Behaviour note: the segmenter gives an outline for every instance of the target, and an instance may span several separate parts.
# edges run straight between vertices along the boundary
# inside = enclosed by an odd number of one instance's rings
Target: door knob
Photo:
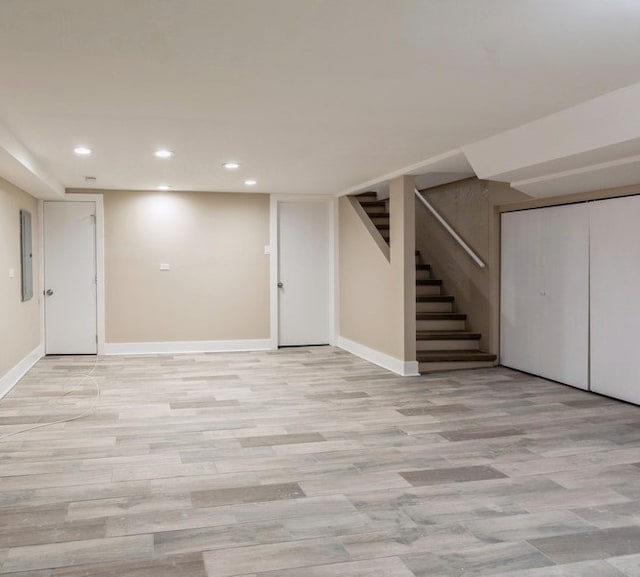
[[[279,288],[283,288],[284,286],[283,282],[281,281],[280,280],[277,284],[278,289]]]
[[[46,291],[46,295],[48,296],[52,296],[54,294],[52,289],[47,289]]]

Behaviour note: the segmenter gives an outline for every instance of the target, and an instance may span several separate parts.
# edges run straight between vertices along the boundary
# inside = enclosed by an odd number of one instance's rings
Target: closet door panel
[[[541,224],[539,210],[529,210],[502,214],[501,220],[501,334],[501,364],[516,369],[537,374],[539,370],[540,337],[542,329],[538,305],[538,287],[541,274],[540,253]]]
[[[542,247],[540,293],[540,312],[543,329],[540,352],[540,375],[579,388],[588,389],[589,375],[589,212],[586,203],[541,209],[542,223]]]
[[[502,214],[501,311],[501,361],[504,365],[584,389],[588,387],[588,284],[589,259],[588,212],[586,205],[570,205]]]
[[[591,229],[591,390],[634,403],[640,404],[640,341],[637,330],[640,322],[640,197],[635,196],[595,202],[590,205]]]

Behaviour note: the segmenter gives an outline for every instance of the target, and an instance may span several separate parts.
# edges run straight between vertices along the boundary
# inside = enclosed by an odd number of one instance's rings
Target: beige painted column
[[[401,176],[390,182],[390,262],[394,276],[399,282],[397,298],[401,305],[401,313],[404,318],[404,329],[402,349],[404,361],[416,361],[416,296],[415,253],[415,217],[414,176]]]

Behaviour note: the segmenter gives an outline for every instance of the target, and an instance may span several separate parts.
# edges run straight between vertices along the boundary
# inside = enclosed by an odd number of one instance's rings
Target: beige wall
[[[40,328],[40,250],[38,205],[36,199],[0,178],[0,379],[39,345],[41,341]],[[34,294],[33,298],[25,302],[21,302],[21,264],[20,241],[20,217],[18,212],[22,209],[30,211],[32,216]],[[15,269],[15,278],[9,278],[9,269]]]
[[[405,177],[392,182],[390,197],[390,250],[390,261],[387,260],[347,198],[341,197],[339,203],[339,335],[345,338],[400,360],[409,361],[415,360],[415,287],[413,207],[413,180]]]
[[[264,254],[264,246],[269,244],[269,195],[200,192],[140,192],[104,191],[105,219],[106,343],[262,339],[269,338],[269,256]],[[169,263],[170,271],[160,271],[160,263]]]
[[[497,353],[499,344],[498,332],[499,280],[499,218],[496,206],[504,203],[520,201],[528,197],[505,184],[472,178],[430,189],[424,195],[451,226],[486,264],[486,268],[480,268],[418,200],[416,207],[416,246],[422,253],[426,262],[432,265],[434,277],[443,280],[443,292],[455,296],[457,311],[467,314],[468,329],[482,333],[481,347],[487,351]]]

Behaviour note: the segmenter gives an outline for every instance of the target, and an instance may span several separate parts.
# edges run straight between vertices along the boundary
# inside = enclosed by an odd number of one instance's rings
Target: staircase
[[[356,197],[374,225],[378,230],[388,244],[390,240],[390,215],[388,209],[388,200],[377,200],[377,192],[366,192]]]
[[[442,281],[432,278],[431,268],[429,264],[423,262],[421,252],[416,250],[416,356],[421,373],[446,370],[481,368],[495,366],[496,355],[481,351],[479,347],[481,334],[466,330],[466,315],[456,311],[455,296],[442,294]],[[367,192],[356,197],[364,210],[388,244],[390,236],[388,201],[378,200],[376,192]]]

